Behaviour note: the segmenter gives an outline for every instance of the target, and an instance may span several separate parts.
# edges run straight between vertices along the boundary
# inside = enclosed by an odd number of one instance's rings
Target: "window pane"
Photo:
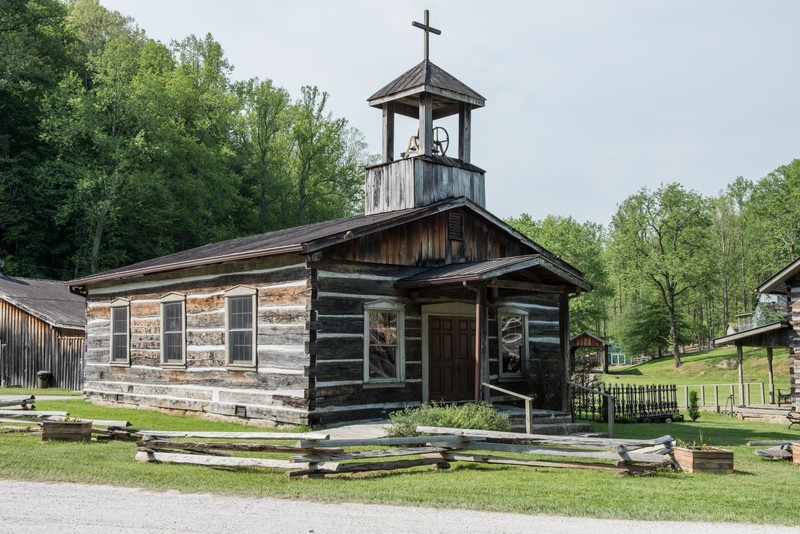
[[[396,347],[384,346],[370,346],[369,355],[369,374],[370,378],[376,378],[391,379],[396,378]]]
[[[391,312],[370,312],[370,344],[381,345],[397,345],[397,313]]]
[[[231,331],[229,334],[230,343],[229,348],[230,363],[252,363],[252,331]]]
[[[111,322],[112,334],[111,361],[127,361],[128,357],[128,307],[116,307],[112,309],[112,324]]]
[[[164,326],[164,332],[181,332],[183,329],[183,307],[181,302],[176,302],[174,303],[167,303],[163,304]]]
[[[182,362],[183,358],[182,333],[164,333],[164,362]]]
[[[239,297],[229,297],[229,329],[249,329],[253,327],[252,306],[253,298],[249,296],[243,296]]]
[[[519,316],[501,316],[501,351],[502,373],[507,374],[520,374],[522,370],[522,363],[524,336],[523,317]]]

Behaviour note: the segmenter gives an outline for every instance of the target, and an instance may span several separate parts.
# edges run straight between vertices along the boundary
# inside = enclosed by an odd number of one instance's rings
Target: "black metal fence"
[[[679,413],[676,385],[611,385],[601,384],[595,387],[597,393],[576,388],[572,389],[571,401],[573,417],[577,419],[600,421],[608,421],[607,400],[599,392],[614,396],[615,401],[614,406],[615,421],[619,422],[634,421],[663,421],[667,419],[674,419]]]

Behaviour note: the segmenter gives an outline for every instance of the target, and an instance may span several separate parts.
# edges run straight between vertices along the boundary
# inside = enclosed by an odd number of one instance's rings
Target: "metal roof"
[[[486,99],[468,86],[428,60],[423,61],[392,81],[368,98],[369,106],[378,107],[387,102],[394,102],[398,104],[396,111],[406,116],[417,117],[419,112],[418,100],[411,96],[425,92],[433,95],[433,115],[435,119],[451,115],[458,112],[457,107],[453,105],[462,102],[468,104],[473,108],[484,107]]]
[[[775,331],[784,330],[788,333],[789,325],[786,321],[779,321],[770,324],[724,336],[713,340],[715,345],[723,345],[738,341],[747,346],[751,346],[747,343],[748,340],[756,346],[762,346],[761,340],[756,340],[757,336]],[[785,346],[784,342],[776,346]]]
[[[420,287],[478,281],[485,281],[514,273],[519,273],[527,270],[540,276],[544,274],[547,282],[565,282],[576,286],[584,290],[591,290],[592,286],[580,277],[569,273],[544,256],[539,254],[492,259],[480,262],[453,264],[427,270],[407,278],[398,281],[395,286],[402,287]]]
[[[85,302],[84,298],[71,293],[64,282],[49,280],[12,277],[0,275],[0,298],[55,327],[64,328],[85,329]]]
[[[437,213],[461,207],[470,210],[527,247],[556,269],[581,280],[583,284],[590,285],[582,279],[583,273],[546,250],[483,208],[463,197],[444,200],[427,206],[374,214],[357,216],[291,228],[206,245],[73,280],[67,283],[74,289],[92,284],[149,274],[199,266],[288,253],[307,254],[349,240],[377,232]]]

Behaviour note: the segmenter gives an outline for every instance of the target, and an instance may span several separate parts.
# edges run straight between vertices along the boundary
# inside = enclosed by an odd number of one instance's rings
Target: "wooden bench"
[[[791,404],[792,402],[792,394],[791,390],[786,391],[779,389],[777,391],[777,401],[779,408],[782,403]]]
[[[786,418],[790,421],[790,424],[789,429],[790,429],[796,424],[800,425],[800,412],[798,411],[791,411],[787,414]]]

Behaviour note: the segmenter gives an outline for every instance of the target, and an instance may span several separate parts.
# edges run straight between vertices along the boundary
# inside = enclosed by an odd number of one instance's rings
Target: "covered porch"
[[[437,400],[451,402],[489,400],[511,402],[527,397],[535,409],[569,411],[569,297],[593,289],[582,277],[582,273],[568,271],[541,254],[536,254],[469,263],[453,264],[427,270],[396,282],[395,286],[406,291],[410,301],[419,306],[422,319],[422,352],[423,402]],[[501,394],[492,397],[492,389]]]
[[[769,405],[776,405],[776,397],[773,368],[773,348],[787,347],[789,343],[790,326],[787,321],[776,321],[771,323],[721,337],[714,340],[716,346],[734,344],[737,352],[737,357],[739,392],[738,406],[743,408],[747,404],[745,396],[743,361],[743,347],[766,348],[768,365],[768,397]]]

